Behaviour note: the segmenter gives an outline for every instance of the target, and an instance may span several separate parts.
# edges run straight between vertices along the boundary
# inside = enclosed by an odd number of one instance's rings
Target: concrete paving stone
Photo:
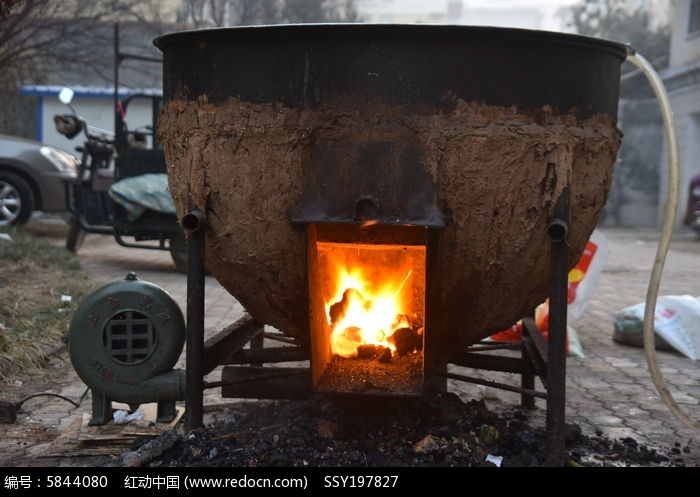
[[[616,361],[611,361],[611,365],[624,371],[629,369],[636,370],[642,367],[643,365],[642,363],[635,361],[629,360],[625,358],[621,358]]]
[[[623,392],[621,392],[613,388],[597,390],[590,390],[591,394],[595,396],[605,406],[606,406],[614,402],[625,401],[629,401],[629,395]]]
[[[695,448],[696,456],[700,455],[697,453],[700,449],[698,438],[693,434],[692,430],[686,429],[680,429],[676,426],[660,422],[653,424],[650,423],[643,426],[645,433],[650,445],[655,446],[658,439],[659,445],[666,446],[675,445],[676,443],[685,444]]]
[[[685,372],[681,372],[677,374],[664,374],[664,379],[667,383],[689,392],[694,391],[694,387],[700,387],[700,381],[689,376]],[[696,394],[695,396],[700,398],[700,394]]]
[[[692,396],[685,392],[676,390],[670,390],[671,395],[676,403],[689,407],[698,408],[698,401],[697,397]]]
[[[687,376],[696,380],[700,383],[700,363],[696,362],[696,366],[697,367],[693,368],[684,369],[684,374],[688,375]]]
[[[634,429],[627,426],[609,426],[605,428],[605,433],[610,439],[618,441],[627,438],[632,438],[638,440],[640,437],[638,432]]]
[[[588,391],[603,390],[609,390],[613,384],[609,381],[605,380],[595,377],[581,377],[574,380],[575,382],[583,388],[590,390]]]
[[[617,402],[606,406],[617,415],[626,419],[641,416],[649,416],[649,412],[646,410],[639,407],[635,404],[631,403],[627,403]]]
[[[581,415],[578,409],[569,405],[568,404],[565,408],[565,414],[567,418],[571,418],[575,416],[579,416]]]
[[[660,418],[668,421],[672,425],[680,424],[675,418],[675,416],[667,409],[665,405],[659,403],[655,404],[648,404],[650,405],[639,404],[639,408],[649,413],[650,418],[654,417],[652,414],[653,411],[664,411],[666,417]]]
[[[630,385],[639,385],[640,379],[626,373],[626,371],[616,370],[615,376],[613,378],[614,384],[619,388],[626,388]],[[646,385],[640,385],[646,387],[647,389]]]
[[[642,390],[636,393],[630,394],[629,400],[633,402],[637,402],[643,405],[663,405],[663,400],[659,393],[652,386],[648,387],[645,385],[638,385]]]
[[[593,322],[596,323],[608,323],[610,320],[610,315],[607,311],[607,306],[598,306],[598,308],[590,310],[588,314],[587,321],[589,323]]]
[[[643,426],[645,442],[648,446],[659,447],[657,446],[666,447],[674,445],[681,437],[678,436],[671,427],[662,423],[654,424],[650,423]]]
[[[626,396],[641,395],[647,395],[651,396],[656,395],[656,392],[651,385],[630,383],[613,383],[612,389],[617,392]]]
[[[566,405],[572,405],[577,407],[581,413],[588,411],[593,412],[604,408],[604,402],[588,392],[576,392],[578,395],[571,395],[570,390]]]
[[[669,426],[676,427],[679,429],[683,429],[684,427],[683,423],[674,416],[669,418],[667,409],[664,405],[663,407],[652,407],[647,409],[651,417],[664,423],[668,424]]]
[[[58,425],[59,430],[62,431],[66,429],[75,421],[75,417],[73,415],[69,415],[60,419]]]
[[[600,362],[596,362],[592,360],[586,364],[581,366],[583,371],[587,369],[592,373],[613,373],[618,371],[618,369],[611,365],[606,363]]]
[[[600,427],[617,426],[623,424],[623,419],[620,417],[613,414],[612,415],[613,411],[609,411],[609,414],[602,412],[591,415],[590,418],[591,422]]]
[[[568,368],[567,371],[566,384],[567,388],[581,389],[585,388],[584,383],[588,380],[585,368]]]
[[[672,382],[677,390],[672,390],[672,393],[675,393],[676,391],[681,392],[692,397],[694,400],[690,403],[696,405],[700,404],[700,383],[690,384],[677,384],[676,382]]]
[[[624,373],[633,377],[637,378],[641,381],[652,383],[651,374],[646,365],[635,368],[629,368],[624,370]]]

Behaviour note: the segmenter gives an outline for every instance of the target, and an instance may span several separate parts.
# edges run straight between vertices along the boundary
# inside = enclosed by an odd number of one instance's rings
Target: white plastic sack
[[[654,332],[676,350],[692,360],[698,360],[700,356],[700,298],[687,295],[669,295],[657,297],[654,321]],[[628,330],[632,328],[637,329],[642,333],[645,309],[645,303],[640,303],[618,311],[613,316],[616,328],[623,327]]]

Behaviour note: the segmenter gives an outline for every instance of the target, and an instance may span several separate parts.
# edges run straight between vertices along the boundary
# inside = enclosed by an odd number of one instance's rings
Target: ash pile
[[[122,455],[113,466],[174,467],[477,467],[491,466],[514,467],[539,467],[544,465],[546,452],[546,433],[543,427],[535,427],[530,420],[541,416],[515,406],[498,413],[491,411],[482,400],[464,401],[454,394],[442,393],[428,399],[372,398],[350,402],[320,394],[307,400],[264,401],[245,402],[223,409],[212,423],[188,433],[172,430]],[[597,433],[589,436],[582,433],[579,425],[569,424],[566,433],[566,446],[569,466],[686,466],[683,457],[690,449],[679,441],[667,450],[645,446],[630,438],[614,440]]]

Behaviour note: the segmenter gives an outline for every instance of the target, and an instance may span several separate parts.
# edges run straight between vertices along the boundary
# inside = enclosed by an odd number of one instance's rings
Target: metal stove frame
[[[194,207],[180,221],[189,234],[187,305],[185,428],[191,430],[203,425],[203,393],[205,389],[221,387],[223,397],[293,399],[311,396],[311,368],[291,368],[287,367],[261,368],[262,364],[311,360],[308,346],[282,334],[265,332],[265,325],[246,315],[204,342],[205,215]],[[526,408],[535,408],[535,398],[546,399],[547,466],[564,466],[566,462],[565,441],[565,393],[566,371],[567,295],[569,264],[567,244],[570,209],[570,192],[568,184],[558,198],[548,230],[550,245],[550,266],[549,341],[545,340],[532,317],[523,318],[523,341],[499,343],[479,341],[449,362],[458,366],[517,374],[522,377],[519,386],[432,369],[425,373],[435,377],[434,384],[446,389],[448,379],[484,385],[521,394],[521,405]],[[219,382],[205,382],[204,377],[220,365],[225,366]],[[289,343],[297,347],[263,347],[264,338]],[[520,357],[482,353],[496,350],[515,350],[520,350]],[[544,390],[535,389],[535,376],[540,378]]]

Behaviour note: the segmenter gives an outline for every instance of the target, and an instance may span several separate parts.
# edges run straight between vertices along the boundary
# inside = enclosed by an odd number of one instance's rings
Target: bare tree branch
[[[568,25],[580,34],[608,39],[631,45],[653,63],[655,69],[663,69],[668,65],[670,49],[670,25],[666,23],[653,23],[654,15],[650,5],[629,0],[579,0],[562,13]],[[651,88],[643,78],[623,78],[621,94],[627,98],[648,98],[653,96]],[[630,63],[623,67],[623,73],[637,70]]]
[[[0,19],[6,19],[9,15],[13,8],[20,4],[22,0],[0,0]]]
[[[62,84],[76,84],[87,79],[93,84],[96,75],[107,83],[113,78],[113,23],[118,22],[128,33],[121,37],[130,52],[158,58],[160,54],[152,44],[152,38],[166,32],[167,25],[159,11],[166,5],[164,0],[145,2],[138,0],[2,0],[0,12],[0,90],[16,91],[21,84],[46,84],[50,75],[54,80],[63,78]],[[179,24],[177,28],[198,28],[219,26],[288,23],[357,21],[356,0],[182,0],[177,12]],[[134,77],[139,75],[140,68],[132,70]],[[130,70],[125,67],[125,75]]]
[[[101,75],[106,83],[112,79],[114,55],[113,50],[113,26],[115,22],[129,26],[138,26],[131,30],[131,35],[124,38],[131,52],[135,50],[143,55],[154,56],[157,51],[152,44],[152,38],[164,32],[165,23],[158,12],[162,4],[161,0],[146,2],[135,0],[13,0],[13,8],[8,8],[7,0],[2,0],[3,12],[8,14],[0,18],[0,89],[15,91],[21,84],[46,82],[49,74],[57,75],[63,69],[63,76],[73,74],[73,78],[82,81],[85,74]],[[69,68],[73,68],[76,73],[70,73]]]

